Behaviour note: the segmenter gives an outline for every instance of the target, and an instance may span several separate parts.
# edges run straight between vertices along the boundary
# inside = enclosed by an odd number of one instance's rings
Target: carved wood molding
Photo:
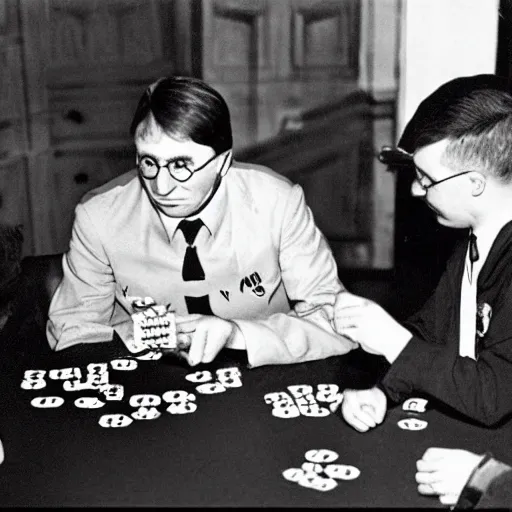
[[[292,7],[292,15],[291,19],[292,27],[292,34],[293,66],[296,71],[312,71],[320,69],[328,69],[340,76],[357,78],[358,70],[359,24],[359,3],[352,0],[331,2],[321,2],[312,6],[298,4]],[[326,47],[326,40],[331,44]],[[329,37],[325,35],[330,32]]]

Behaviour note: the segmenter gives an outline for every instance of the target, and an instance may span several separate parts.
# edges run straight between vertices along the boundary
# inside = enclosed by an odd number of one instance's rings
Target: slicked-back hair
[[[224,99],[217,91],[200,79],[189,77],[176,76],[162,78],[150,86],[141,97],[133,117],[130,129],[133,138],[136,134],[144,137],[144,131],[137,131],[138,127],[152,115],[159,126],[167,135],[181,139],[189,139],[196,143],[211,147],[219,154],[232,148],[232,130],[229,109]]]

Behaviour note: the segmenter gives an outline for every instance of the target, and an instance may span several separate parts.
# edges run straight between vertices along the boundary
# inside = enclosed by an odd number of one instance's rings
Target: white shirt
[[[487,227],[485,231],[474,231],[479,255],[479,259],[473,263],[473,268],[471,273],[471,263],[469,257],[469,243],[466,254],[465,267],[462,279],[461,288],[460,311],[460,326],[459,349],[459,355],[463,357],[469,357],[476,360],[475,348],[476,332],[477,306],[477,286],[478,276],[486,260],[495,239],[501,229],[508,221]]]
[[[134,299],[150,296],[159,304],[171,304],[178,315],[188,314],[185,296],[199,297],[208,295],[212,312],[217,316],[235,321],[238,327],[233,347],[245,347],[250,365],[293,363],[343,354],[356,347],[354,343],[336,333],[332,327],[333,307],[336,295],[344,289],[338,278],[336,264],[326,240],[316,226],[311,210],[306,205],[302,188],[267,168],[236,162],[231,166],[214,197],[199,215],[204,223],[194,243],[206,277],[205,281],[183,281],[181,274],[186,245],[182,231],[177,229],[180,220],[160,215],[151,204],[134,170],[87,194],[75,210],[75,219],[69,251],[63,256],[63,279],[51,302],[47,327],[49,345],[56,350],[79,343],[110,341],[114,328],[123,340],[133,338],[132,303]],[[261,281],[261,288],[247,284],[246,278],[256,275]]]

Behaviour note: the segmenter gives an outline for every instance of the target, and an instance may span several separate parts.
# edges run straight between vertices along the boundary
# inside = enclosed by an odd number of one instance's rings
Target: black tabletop
[[[248,370],[244,356],[235,351],[224,351],[213,364],[192,368],[173,358],[154,360],[131,359],[138,363],[135,370],[113,370],[111,360],[131,358],[118,342],[77,347],[56,353],[43,349],[45,343],[36,334],[22,344],[13,337],[4,345],[3,357],[0,432],[5,451],[5,461],[0,467],[0,503],[5,506],[105,506],[232,507],[441,507],[437,499],[418,495],[414,479],[415,462],[430,445],[484,451],[491,449],[499,456],[512,439],[507,428],[487,429],[474,425],[432,407],[423,413],[406,412],[400,406],[390,409],[383,424],[370,432],[358,433],[345,423],[338,412],[322,417],[279,418],[272,415],[272,406],[263,399],[267,393],[284,392],[292,385],[311,385],[316,391],[319,384],[335,384],[341,387],[366,387],[383,370],[380,362],[355,351],[344,356],[300,364],[266,366]],[[303,487],[284,478],[282,472],[288,468],[301,468],[308,450],[330,449],[339,455],[335,463],[356,466],[361,472],[354,480],[338,480],[335,488],[325,492]],[[85,373],[89,363],[107,363],[109,382],[123,385],[124,394],[121,400],[104,401],[104,406],[97,409],[78,408],[74,401],[81,396],[98,397],[98,390],[64,391],[63,381],[48,378],[51,369],[78,367]],[[170,404],[163,400],[156,408],[160,416],[154,419],[132,419],[136,409],[129,402],[135,394],[152,394],[161,398],[172,389],[194,394],[197,411],[187,414],[172,414],[165,409]],[[238,367],[243,385],[217,394],[201,394],[186,376],[200,370],[210,371],[214,379],[218,368]],[[26,370],[45,370],[45,388],[24,390],[21,386]],[[123,414],[133,420],[127,427],[105,428],[99,424],[100,417],[108,414]],[[427,428],[420,431],[401,430],[396,423],[406,417],[422,418],[428,422]],[[37,408],[30,403],[36,396],[59,396],[65,402],[57,408]]]

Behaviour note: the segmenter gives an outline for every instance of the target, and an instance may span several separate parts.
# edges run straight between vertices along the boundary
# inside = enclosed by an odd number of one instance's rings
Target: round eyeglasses
[[[155,179],[162,168],[166,168],[173,179],[180,182],[184,182],[188,180],[197,172],[203,169],[212,162],[220,155],[215,154],[202,165],[194,169],[190,169],[188,166],[187,160],[182,157],[175,158],[168,160],[164,165],[159,165],[155,159],[148,155],[141,156],[137,154],[137,165],[140,172],[144,178],[151,180]],[[223,165],[226,163],[229,153],[224,160]]]

